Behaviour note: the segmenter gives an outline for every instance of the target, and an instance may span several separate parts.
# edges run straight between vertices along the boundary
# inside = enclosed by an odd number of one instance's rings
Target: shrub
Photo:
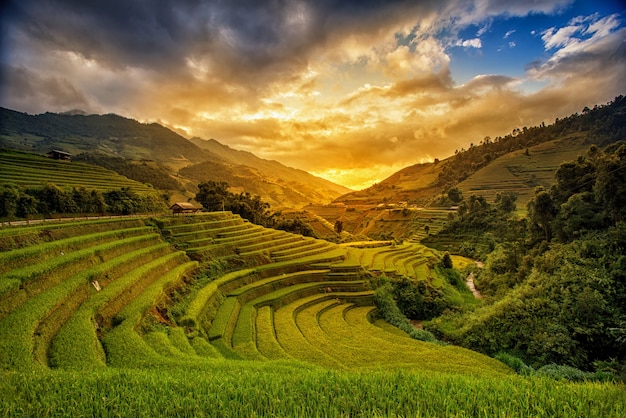
[[[449,269],[453,268],[453,263],[450,255],[449,252],[445,252],[442,259],[442,265],[444,268]]]
[[[383,319],[405,332],[413,338],[421,341],[430,342],[437,342],[437,339],[429,331],[417,329],[411,325],[411,324],[398,307],[393,297],[393,289],[391,284],[387,283],[377,289],[375,293],[375,303],[378,310]]]
[[[504,352],[499,352],[494,358],[500,361],[515,370],[518,374],[527,376],[533,374],[533,368],[527,365],[519,358],[508,353]]]
[[[539,376],[543,376],[552,378],[556,380],[564,380],[576,382],[580,382],[588,380],[595,380],[594,373],[584,372],[574,367],[565,365],[549,364],[538,369],[535,374]]]

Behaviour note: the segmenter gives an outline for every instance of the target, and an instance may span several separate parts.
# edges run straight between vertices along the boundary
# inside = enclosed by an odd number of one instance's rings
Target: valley
[[[487,414],[554,416],[559,408],[581,416],[621,416],[625,411],[624,380],[624,190],[623,97],[615,102],[555,124],[488,141],[441,161],[408,167],[368,189],[354,192],[291,168],[197,138],[182,147],[192,154],[166,158],[167,138],[157,153],[133,153],[141,144],[130,136],[116,149],[95,132],[106,122],[143,136],[165,129],[115,117],[77,116],[44,115],[55,131],[28,116],[4,112],[12,118],[1,129],[0,326],[0,411],[5,414],[42,415],[51,404],[74,416],[103,410],[111,397],[130,400],[124,411],[140,415],[157,411],[193,415],[206,409],[208,400],[247,415],[261,409],[281,416],[313,414],[321,409],[359,416],[412,415],[426,411],[462,416],[475,407]],[[76,161],[57,161],[40,155],[47,146],[69,149]],[[176,215],[168,209],[173,201],[191,202],[199,212]],[[67,402],[81,390],[93,393],[96,385],[106,396]],[[59,124],[75,117],[79,127]],[[594,118],[614,122],[593,125]]]

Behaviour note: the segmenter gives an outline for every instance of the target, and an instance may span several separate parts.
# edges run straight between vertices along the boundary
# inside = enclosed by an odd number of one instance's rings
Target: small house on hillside
[[[183,214],[194,213],[200,210],[201,209],[196,207],[190,203],[186,202],[175,202],[170,208],[172,211],[174,215],[179,214]]]
[[[47,153],[48,157],[57,160],[63,160],[70,161],[72,155],[69,153],[59,150],[53,150]]]

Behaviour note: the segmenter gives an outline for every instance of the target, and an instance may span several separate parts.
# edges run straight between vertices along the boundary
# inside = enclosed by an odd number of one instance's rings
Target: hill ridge
[[[59,149],[75,155],[80,153],[101,154],[138,161],[153,161],[166,167],[184,184],[187,198],[191,197],[198,183],[209,180],[226,181],[238,190],[258,195],[277,208],[298,208],[311,203],[328,202],[349,190],[344,187],[295,168],[288,167],[276,161],[264,160],[251,153],[234,150],[213,140],[212,146],[214,150],[219,150],[221,155],[200,147],[172,130],[157,123],[143,123],[115,114],[94,115],[45,113],[36,115],[31,115],[0,107],[0,147],[45,154],[52,149]],[[186,180],[183,173],[191,174]]]

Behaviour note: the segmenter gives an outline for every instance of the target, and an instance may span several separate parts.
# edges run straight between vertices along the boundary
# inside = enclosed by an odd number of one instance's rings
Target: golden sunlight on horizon
[[[364,189],[409,165],[445,158],[486,138],[505,135],[516,129],[538,125],[607,102],[626,91],[626,75],[624,10],[617,2],[572,0],[516,1],[514,6],[490,0],[480,2],[459,0],[400,2],[274,2],[260,0],[242,8],[234,2],[175,2],[157,10],[136,0],[129,0],[121,7],[109,2],[82,2],[80,8],[72,2],[23,0],[0,16],[3,32],[2,77],[0,81],[0,106],[28,113],[62,112],[77,108],[89,113],[113,113],[143,121],[158,121],[188,137],[212,138],[227,146],[306,171],[353,189]]]

